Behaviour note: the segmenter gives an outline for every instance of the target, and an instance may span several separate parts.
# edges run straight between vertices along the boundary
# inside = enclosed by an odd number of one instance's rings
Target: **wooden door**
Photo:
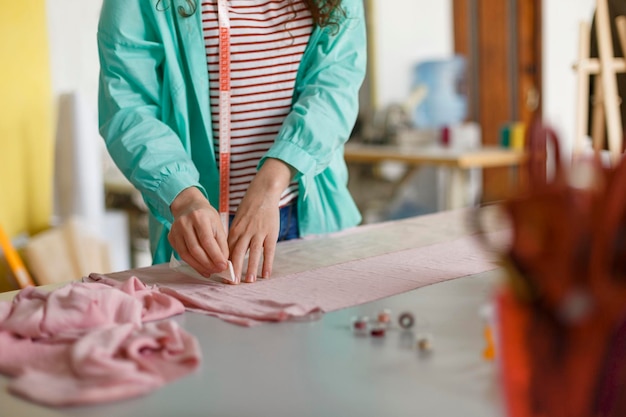
[[[453,11],[455,52],[466,57],[468,61],[469,120],[478,122],[482,130],[483,145],[495,145],[500,143],[500,130],[507,123],[522,121],[527,127],[541,112],[541,20],[542,0],[453,0]],[[494,168],[485,170],[483,178],[483,201],[498,200],[514,192],[516,182],[507,169]]]

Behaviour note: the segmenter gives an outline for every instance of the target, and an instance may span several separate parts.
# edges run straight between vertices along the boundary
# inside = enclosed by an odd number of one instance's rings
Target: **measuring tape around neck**
[[[226,234],[228,234],[229,226],[229,193],[230,171],[231,116],[230,61],[231,50],[230,49],[230,23],[228,13],[228,0],[218,0],[218,14],[219,48],[218,60],[219,66],[219,182],[220,186],[219,205],[219,211],[221,220]]]

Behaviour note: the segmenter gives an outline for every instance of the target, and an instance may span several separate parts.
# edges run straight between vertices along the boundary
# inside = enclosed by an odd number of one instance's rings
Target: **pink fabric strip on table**
[[[200,362],[200,351],[195,339],[171,321],[143,324],[147,321],[163,319],[184,312],[184,307],[180,301],[144,284],[135,277],[112,286],[95,283],[73,283],[50,292],[30,287],[21,291],[12,302],[0,302],[0,372],[14,377],[7,386],[11,392],[39,403],[50,405],[88,404],[122,399],[144,394],[197,368]]]
[[[331,311],[353,306],[409,291],[430,284],[492,270],[498,267],[486,252],[476,244],[476,238],[464,237],[453,241],[380,255],[258,281],[253,284],[243,284],[235,286],[214,282],[206,282],[195,279],[162,265],[128,271],[107,276],[92,274],[90,279],[110,284],[134,274],[144,282],[157,285],[162,292],[181,300],[188,310],[202,312],[236,324],[251,326],[262,322],[306,318],[324,311]]]

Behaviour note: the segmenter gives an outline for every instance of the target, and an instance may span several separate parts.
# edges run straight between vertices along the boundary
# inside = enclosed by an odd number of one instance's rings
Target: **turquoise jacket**
[[[179,192],[190,186],[198,187],[216,208],[219,200],[219,175],[214,153],[209,102],[209,85],[200,9],[188,18],[178,14],[179,7],[189,8],[187,0],[104,0],[97,35],[101,68],[99,90],[99,125],[109,153],[122,172],[141,193],[150,211],[150,236],[154,263],[166,262],[173,253],[166,236],[173,221],[169,206]],[[314,29],[301,61],[295,84],[293,105],[274,143],[259,165],[268,157],[280,159],[295,168],[300,190],[298,202],[300,236],[332,232],[360,224],[361,216],[347,188],[347,170],[343,155],[343,147],[349,136],[358,112],[358,93],[366,69],[366,39],[362,0],[343,0],[342,4],[346,17],[337,25]]]

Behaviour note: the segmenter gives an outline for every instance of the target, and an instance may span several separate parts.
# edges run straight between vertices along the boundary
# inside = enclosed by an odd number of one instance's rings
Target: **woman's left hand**
[[[228,239],[228,244],[235,275],[245,282],[256,282],[258,268],[263,257],[261,277],[268,278],[272,271],[273,262],[280,224],[279,203],[282,192],[287,188],[292,176],[291,167],[280,160],[268,158],[263,165],[251,183],[238,209],[230,228]],[[248,265],[244,280],[242,276],[245,256],[249,249]]]

